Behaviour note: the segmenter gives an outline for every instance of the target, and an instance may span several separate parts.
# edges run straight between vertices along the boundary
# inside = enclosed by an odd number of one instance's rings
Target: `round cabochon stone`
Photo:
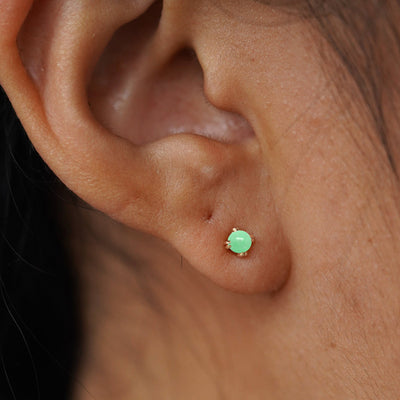
[[[232,232],[228,238],[228,240],[230,243],[230,249],[232,252],[240,254],[241,253],[245,253],[251,248],[252,244],[252,239],[250,235],[246,232],[242,230],[239,230]]]

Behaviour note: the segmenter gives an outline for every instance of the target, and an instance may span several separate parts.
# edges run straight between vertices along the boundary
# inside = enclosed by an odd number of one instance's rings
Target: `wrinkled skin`
[[[0,79],[32,142],[47,163],[71,190],[99,212],[60,202],[60,215],[69,233],[68,244],[80,282],[84,339],[73,399],[266,399],[271,400],[334,399],[397,399],[400,392],[400,249],[399,186],[383,145],[367,117],[355,86],[310,19],[258,0],[165,0],[162,5],[148,0],[97,1],[47,0],[31,1],[3,0],[0,4]],[[247,258],[238,258],[223,247],[225,239],[236,225],[254,235],[256,241]],[[340,75],[348,85],[339,87],[333,82]],[[395,128],[388,139],[395,141]]]

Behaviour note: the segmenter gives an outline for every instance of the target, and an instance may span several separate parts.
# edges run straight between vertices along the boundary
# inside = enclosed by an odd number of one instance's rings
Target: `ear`
[[[148,232],[169,242],[198,270],[216,283],[227,289],[246,293],[275,291],[282,286],[288,276],[289,260],[287,245],[276,214],[270,188],[268,171],[256,136],[243,117],[207,103],[203,89],[203,75],[207,80],[207,70],[202,70],[195,56],[183,50],[195,42],[183,27],[194,15],[190,7],[174,7],[166,0],[162,12],[160,3],[153,5],[151,0],[108,1],[98,0],[95,8],[92,1],[46,0],[3,0],[0,5],[0,80],[37,151],[66,185],[89,204],[130,227]],[[225,248],[224,243],[234,227],[242,228],[253,235],[256,241],[246,258],[241,258]],[[219,88],[213,87],[214,98]],[[223,108],[230,109],[227,101]]]

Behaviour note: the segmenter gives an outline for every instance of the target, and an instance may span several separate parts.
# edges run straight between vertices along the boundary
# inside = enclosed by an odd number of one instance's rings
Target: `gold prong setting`
[[[254,243],[255,240],[254,237],[245,231],[238,228],[233,228],[231,233],[228,238],[228,239],[225,243],[225,248],[233,253],[238,257],[243,258],[248,256],[248,252]]]

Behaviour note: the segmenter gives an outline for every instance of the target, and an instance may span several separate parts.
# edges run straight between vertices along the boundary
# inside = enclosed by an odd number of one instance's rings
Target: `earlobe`
[[[95,8],[88,2],[59,1],[34,3],[27,18],[28,3],[10,1],[3,2],[0,11],[0,26],[5,28],[7,15],[12,17],[14,26],[24,24],[23,28],[14,28],[1,45],[0,79],[33,143],[44,159],[67,186],[89,204],[131,227],[151,233],[168,241],[197,269],[218,284],[228,289],[247,293],[276,291],[285,283],[290,269],[290,258],[285,237],[276,214],[268,176],[256,137],[227,143],[202,136],[188,128],[176,136],[160,131],[166,126],[149,124],[156,117],[147,110],[141,115],[142,121],[133,120],[116,128],[123,115],[110,111],[111,119],[96,112],[96,103],[89,106],[88,92],[97,91],[92,76],[96,77],[95,65],[113,35],[120,27],[144,14],[152,2],[100,2]],[[177,47],[157,39],[165,31],[157,31],[150,39],[151,43],[135,59],[143,85],[129,87],[129,79],[121,82],[123,92],[132,98],[148,99],[147,87],[152,87],[157,94],[160,85],[171,84],[166,68],[176,71],[177,65],[173,63]],[[247,258],[238,258],[224,247],[232,228],[237,226],[251,232],[257,240]],[[145,122],[155,130],[156,140],[134,142],[135,133],[125,131],[131,124],[142,138],[140,130]],[[211,108],[200,111],[201,103],[193,90],[194,107],[202,119],[210,118]],[[188,69],[182,69],[179,79],[184,79]],[[169,93],[176,93],[177,87],[171,85]],[[184,106],[177,114],[186,117]],[[131,38],[142,37],[137,30]],[[182,85],[187,89],[189,80]],[[18,33],[19,52],[16,46]],[[102,94],[107,99],[108,91]],[[172,102],[178,101],[179,95]]]

